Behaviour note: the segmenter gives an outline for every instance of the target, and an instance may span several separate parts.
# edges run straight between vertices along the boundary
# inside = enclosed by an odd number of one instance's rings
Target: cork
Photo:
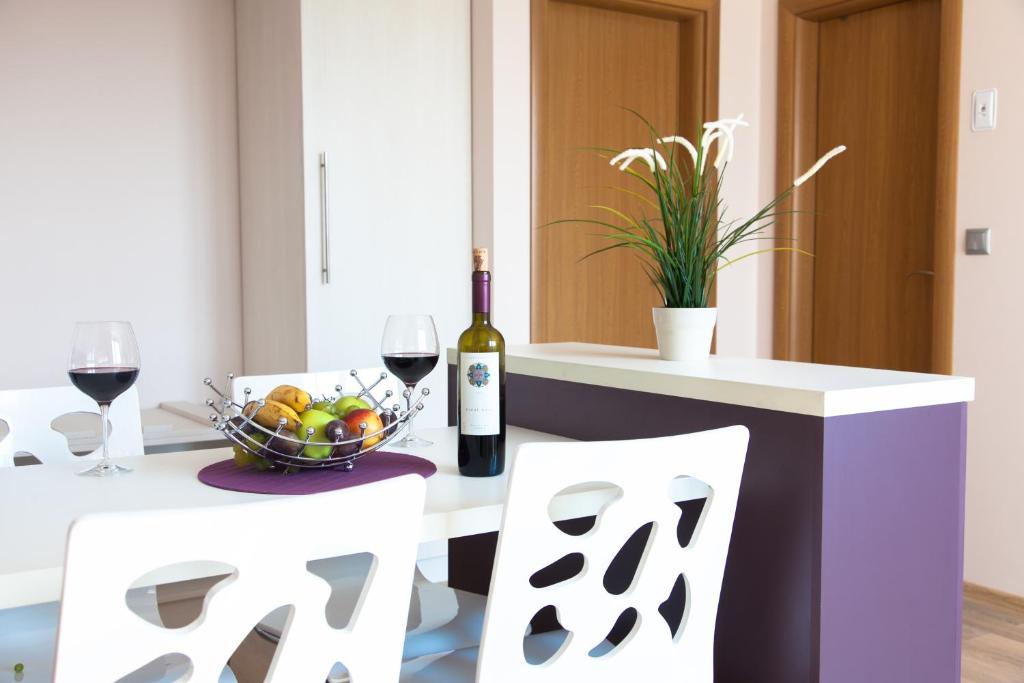
[[[489,271],[489,264],[488,251],[486,248],[476,247],[472,250],[473,256],[473,271]]]

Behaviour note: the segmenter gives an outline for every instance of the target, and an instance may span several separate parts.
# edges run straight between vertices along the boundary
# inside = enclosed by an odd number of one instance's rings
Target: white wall
[[[777,0],[721,0],[720,12],[719,116],[732,117],[742,113],[751,126],[737,129],[735,155],[727,170],[727,179],[723,193],[727,207],[726,220],[748,218],[774,197],[775,103]],[[718,278],[717,303],[719,314],[716,352],[721,355],[751,357],[772,357],[772,299],[773,258],[769,253],[746,259],[721,271]],[[768,246],[763,241],[736,246],[733,258]]]
[[[530,342],[531,212],[530,3],[526,0],[472,0],[472,71],[473,235],[474,245],[487,247],[492,255],[494,324],[501,330],[508,343]]]
[[[1024,183],[1021,157],[1024,152],[1024,75],[1020,68],[1020,37],[1024,32],[1024,4],[1019,0],[990,0],[964,3],[964,21],[959,158],[958,219],[959,238],[956,271],[954,372],[976,377],[977,400],[969,407],[967,493],[966,580],[1024,596],[1024,545],[1021,541],[1024,522],[1024,460],[1021,456],[1024,443],[1024,306],[1021,302],[1024,231],[1020,199]],[[977,133],[970,130],[971,92],[992,87],[999,89],[997,130]],[[962,230],[987,226],[993,229],[993,253],[989,256],[963,255]]]
[[[84,319],[127,319],[135,326],[144,358],[140,384],[143,406],[176,399],[205,397],[200,377],[241,368],[240,295],[233,1],[227,0],[4,0],[0,5],[0,279],[5,323],[0,334],[0,388],[63,384],[73,321]]]

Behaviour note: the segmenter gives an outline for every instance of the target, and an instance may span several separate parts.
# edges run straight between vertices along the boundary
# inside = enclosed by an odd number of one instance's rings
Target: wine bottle
[[[505,343],[502,335],[490,322],[490,289],[491,277],[488,267],[488,254],[485,248],[474,248],[472,283],[473,315],[472,324],[459,336],[457,376],[458,461],[460,473],[465,476],[478,477],[496,476],[504,472],[506,425],[505,386]]]

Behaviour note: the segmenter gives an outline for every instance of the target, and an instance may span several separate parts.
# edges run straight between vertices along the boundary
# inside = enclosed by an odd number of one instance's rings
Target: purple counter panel
[[[729,683],[959,683],[966,406],[957,404],[825,418],[508,374],[508,424],[584,440],[621,439],[669,435],[738,424],[748,426],[751,436],[722,594],[716,636],[716,682]],[[453,542],[451,583],[479,590],[492,560],[479,555],[493,551],[493,537]],[[449,422],[454,425],[454,368],[449,366]]]

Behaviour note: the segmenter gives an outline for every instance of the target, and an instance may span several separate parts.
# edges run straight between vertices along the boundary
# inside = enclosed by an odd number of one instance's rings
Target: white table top
[[[266,496],[222,490],[199,483],[195,474],[206,465],[232,456],[228,447],[131,457],[118,460],[134,469],[129,475],[107,479],[74,476],[81,464],[35,465],[0,469],[0,609],[59,600],[67,528],[74,519],[86,513],[205,506],[261,500]],[[499,530],[507,487],[509,467],[520,444],[531,441],[567,441],[561,437],[513,427],[508,429],[506,474],[491,478],[470,478],[459,476],[456,461],[457,444],[455,428],[422,429],[419,433],[436,445],[412,452],[436,463],[439,471],[428,480],[421,541],[425,542]],[[608,490],[580,488],[558,498],[552,513],[561,520],[595,513],[609,498]],[[220,566],[196,563],[157,576],[153,583],[179,581],[218,573]],[[673,492],[678,500],[704,497],[707,489],[701,484],[682,479]]]
[[[734,358],[714,355],[698,361],[663,361],[653,349],[574,343],[510,345],[506,352],[506,369],[510,373],[758,408],[825,417],[972,401],[974,397],[974,382],[972,378],[748,358]],[[448,363],[456,363],[455,349],[448,349]]]

